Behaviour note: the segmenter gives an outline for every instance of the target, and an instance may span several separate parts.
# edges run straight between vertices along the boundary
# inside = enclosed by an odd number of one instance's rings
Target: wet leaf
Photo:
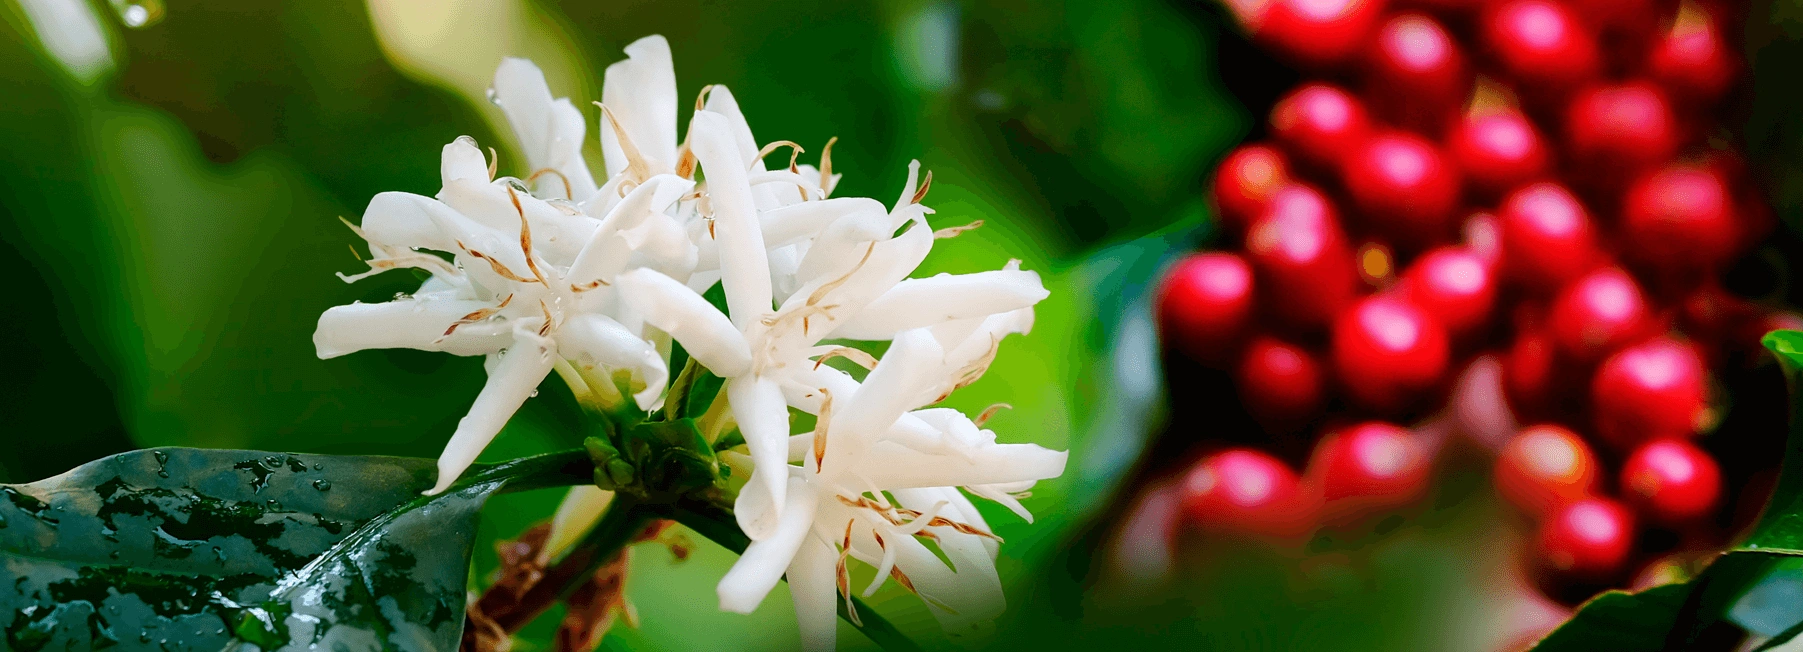
[[[478,511],[489,496],[519,478],[569,463],[586,464],[582,454],[544,456],[509,465],[478,467],[454,490],[432,498],[418,495],[432,483],[436,467],[431,459],[298,455],[249,451],[166,448],[118,454],[36,483],[0,486],[0,562],[11,581],[0,589],[6,648],[21,651],[136,647],[153,642],[168,650],[219,650],[250,643],[263,649],[427,650],[455,648],[463,625],[466,578]]]

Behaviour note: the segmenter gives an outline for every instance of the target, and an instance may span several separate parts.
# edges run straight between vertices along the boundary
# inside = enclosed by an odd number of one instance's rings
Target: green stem
[[[731,551],[742,554],[751,541],[738,526],[734,517],[730,511],[715,505],[690,499],[684,499],[674,504],[654,506],[662,517],[678,522]],[[839,616],[852,624],[883,649],[901,652],[918,652],[920,647],[880,615],[853,595],[849,601],[856,606],[861,624],[850,619],[846,601],[839,601],[838,608]]]

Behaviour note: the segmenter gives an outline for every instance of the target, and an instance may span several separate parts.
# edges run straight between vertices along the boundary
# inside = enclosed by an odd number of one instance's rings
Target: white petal
[[[788,404],[806,413],[818,415],[825,396],[823,389],[842,400],[850,398],[857,390],[859,385],[847,373],[826,365],[806,365],[790,372],[782,388]]]
[[[836,566],[837,558],[832,547],[815,536],[808,536],[797,552],[787,574],[804,649],[817,652],[830,652],[836,648],[837,608]]]
[[[790,470],[787,460],[789,417],[786,404],[775,380],[753,376],[742,376],[727,380],[728,400],[754,463],[753,475],[742,489],[735,505],[735,515],[740,526],[751,539],[758,540],[770,535],[780,518]]]
[[[554,100],[541,70],[527,59],[506,58],[497,69],[493,85],[496,99],[507,117],[530,167],[528,175],[544,169],[554,170],[563,176],[541,175],[536,184],[541,196],[566,197],[563,181],[567,179],[569,184],[568,200],[581,201],[595,193],[596,184],[580,153],[587,130],[584,116],[566,99]]]
[[[764,212],[758,216],[767,247],[776,247],[811,238],[842,216],[860,212],[871,213],[885,213],[883,206],[875,200],[866,198],[835,198],[790,205]]]
[[[610,317],[597,314],[578,314],[565,319],[556,332],[560,354],[589,368],[599,365],[609,369],[630,369],[637,378],[645,383],[645,388],[634,396],[640,409],[650,410],[664,390],[669,374],[662,355],[652,343],[639,337]]]
[[[443,147],[441,159],[441,182],[446,185],[457,180],[470,180],[481,183],[489,182],[487,160],[474,139],[468,136],[461,136]]]
[[[598,279],[609,282],[626,267],[632,248],[619,233],[639,227],[647,218],[662,211],[693,189],[694,182],[672,175],[656,175],[634,189],[608,212],[597,229],[593,231],[572,263],[566,276],[574,286],[584,287]]]
[[[1002,485],[968,485],[964,487],[975,495],[999,503],[1028,523],[1033,523],[1034,519],[1031,513],[1008,491],[1003,488],[1010,486],[1002,483]]]
[[[766,168],[756,156],[760,148],[732,92],[725,85],[716,85],[710,90],[708,100],[704,107],[705,111],[723,116],[726,120],[727,133],[740,154],[741,169],[763,172]]]
[[[966,486],[996,484],[1047,479],[1063,475],[1068,456],[1067,452],[1050,450],[1034,444],[993,444],[956,454],[929,454],[889,441],[879,441],[869,446],[868,451],[854,462],[851,473],[885,489],[944,486]]]
[[[783,516],[769,537],[752,541],[716,587],[721,609],[729,612],[750,614],[781,579],[810,532],[815,517],[818,495],[803,478],[787,478],[788,490]]]
[[[751,363],[750,349],[743,336],[728,319],[696,292],[664,274],[648,269],[636,269],[616,276],[615,284],[623,300],[642,316],[645,322],[663,331],[679,342],[690,355],[715,374],[727,379],[747,373]]]
[[[387,245],[430,249],[449,252],[456,251],[455,239],[439,230],[440,219],[455,218],[455,211],[435,199],[405,192],[384,192],[374,195],[363,214],[361,228],[372,240]]]
[[[513,345],[503,355],[474,402],[469,413],[462,419],[438,461],[438,479],[434,487],[423,493],[430,495],[440,493],[450,486],[475,459],[549,373],[554,361],[550,342],[529,333],[520,333]]]
[[[541,561],[555,560],[587,534],[604,513],[614,494],[591,484],[572,487],[561,502],[553,516],[551,530],[540,554]]]
[[[946,527],[931,527],[931,531],[939,538],[939,546],[956,567],[951,568],[911,536],[898,539],[897,567],[908,575],[922,595],[933,599],[927,601],[930,610],[949,634],[957,635],[969,633],[1000,615],[1005,607],[1005,599],[1000,582],[981,537],[962,533]],[[895,492],[898,501],[911,508],[924,509],[945,498],[939,489],[913,493],[905,491]],[[958,520],[962,515],[955,506],[942,507],[940,515]]]
[[[733,141],[726,118],[716,113],[703,111],[695,113],[691,129],[691,147],[705,174],[709,198],[714,211],[714,235],[718,246],[729,313],[734,324],[743,332],[773,310],[771,277],[764,243],[738,148]]]
[[[652,35],[640,39],[625,47],[628,59],[611,64],[605,71],[602,100],[640,153],[654,161],[653,173],[666,172],[676,164],[676,82],[668,43],[662,36]],[[611,178],[627,168],[627,161],[611,128],[603,124],[600,133],[607,174]]]
[[[919,406],[922,390],[937,386],[943,353],[937,343],[926,330],[913,330],[897,335],[894,343],[852,396],[836,406],[831,419],[825,462],[821,465],[823,474],[830,468],[835,474],[857,458],[867,458],[862,452],[888,431],[905,412]]]
[[[833,331],[830,337],[850,339],[889,339],[898,331],[929,326],[948,321],[985,316],[1032,306],[1049,295],[1036,272],[1015,270],[998,270],[961,275],[941,274],[927,278],[905,279],[870,303],[851,320]]]
[[[317,354],[323,360],[367,349],[404,348],[445,352],[466,356],[493,353],[509,345],[513,338],[506,321],[491,321],[461,325],[449,335],[444,334],[452,324],[469,314],[496,305],[488,301],[413,298],[372,304],[358,303],[332,307],[322,313],[314,337]]]

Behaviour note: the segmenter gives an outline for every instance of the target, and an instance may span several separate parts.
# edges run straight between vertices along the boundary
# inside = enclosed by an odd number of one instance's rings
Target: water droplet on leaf
[[[315,489],[322,491],[326,491],[331,489],[332,485],[330,481],[325,479],[318,479],[311,482]]]
[[[153,454],[154,459],[160,464],[165,464],[168,459],[168,454],[163,451],[155,451]]]
[[[170,478],[170,473],[166,470],[159,470],[157,473],[158,476],[162,478]]]

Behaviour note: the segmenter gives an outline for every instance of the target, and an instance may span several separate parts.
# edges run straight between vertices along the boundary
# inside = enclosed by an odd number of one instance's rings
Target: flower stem
[[[674,504],[652,506],[662,517],[678,522],[733,552],[742,554],[750,543],[749,539],[738,526],[732,512],[713,504],[691,499],[683,499]],[[849,599],[857,608],[859,622],[849,618],[846,601],[839,601],[838,609],[840,617],[853,625],[883,649],[898,652],[917,652],[922,649],[874,610],[854,596]]]
[[[636,540],[653,519],[653,514],[634,498],[618,493],[593,529],[564,558],[543,571],[543,575],[525,591],[491,589],[482,594],[471,610],[481,615],[483,623],[511,635],[530,623],[553,605],[567,598],[603,566],[620,556],[625,547]],[[466,626],[465,649],[471,649],[476,624],[473,618]]]

